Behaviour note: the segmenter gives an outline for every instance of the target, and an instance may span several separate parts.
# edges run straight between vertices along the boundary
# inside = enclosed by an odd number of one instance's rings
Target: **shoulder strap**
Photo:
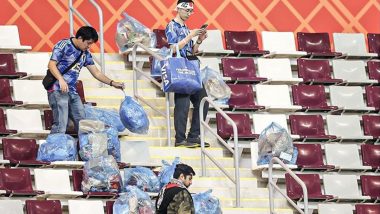
[[[82,56],[84,52],[82,50],[81,53],[71,65],[64,70],[61,74],[62,76],[66,73],[79,61]]]

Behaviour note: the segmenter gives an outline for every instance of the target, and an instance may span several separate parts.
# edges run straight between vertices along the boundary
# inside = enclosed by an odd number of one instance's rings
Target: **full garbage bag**
[[[177,165],[178,164],[180,163],[180,158],[178,157],[176,157],[171,164],[164,160],[162,160],[162,163],[163,165],[159,173],[158,178],[159,176],[160,185],[160,189],[165,185],[170,182],[170,181],[173,177],[174,172]]]
[[[147,134],[149,129],[149,120],[146,113],[141,105],[137,102],[131,97],[129,96],[125,96],[125,100],[121,103],[119,112],[120,116],[120,118],[125,127],[131,132],[139,134]]]
[[[195,209],[195,214],[220,214],[222,213],[219,199],[214,196],[211,195],[212,191],[211,189],[205,192],[192,195],[193,200]]]
[[[57,133],[55,134],[51,134],[47,136],[46,142],[40,145],[39,148],[37,156],[37,160],[40,161],[46,161],[50,162],[57,161],[76,161],[77,159],[77,143],[75,139],[71,136],[66,134]]]
[[[157,176],[151,169],[144,167],[139,167],[139,166],[135,168],[128,168],[124,169],[124,186],[127,187],[128,185],[132,185],[137,187],[143,191],[152,192],[158,192],[160,189],[160,183]]]
[[[126,192],[122,194],[120,194],[119,198],[116,200],[113,206],[113,213],[116,214],[153,214],[154,212],[154,206],[149,196],[146,192],[144,192],[135,186],[127,186],[126,188]]]
[[[224,82],[223,78],[220,72],[213,70],[207,66],[201,70],[202,79],[204,87],[208,95],[208,96],[214,100],[222,100],[229,99],[231,95],[231,90],[228,85]]]
[[[120,117],[117,111],[113,109],[104,109],[91,106],[91,105],[86,104],[84,105],[85,115],[85,119],[92,120],[96,120],[101,121],[107,125],[115,128],[120,132],[124,131],[126,129],[125,128],[123,124],[120,119]]]

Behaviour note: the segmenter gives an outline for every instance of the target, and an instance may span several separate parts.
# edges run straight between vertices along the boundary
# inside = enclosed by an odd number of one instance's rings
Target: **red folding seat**
[[[85,98],[85,95],[83,86],[83,82],[80,80],[78,80],[76,85],[77,89],[77,92],[79,95],[83,104],[90,104],[88,105],[96,106],[96,103],[87,102]]]
[[[0,105],[5,106],[11,106],[20,105],[24,103],[21,101],[14,101],[12,98],[11,94],[11,90],[10,83],[8,79],[0,79]]]
[[[106,201],[106,214],[113,214],[113,204],[114,206],[115,201]]]
[[[23,77],[27,75],[27,73],[21,72],[16,72],[13,56],[12,54],[0,54],[0,77],[3,78],[18,78]]]
[[[325,200],[332,199],[335,197],[331,195],[323,195],[321,189],[320,179],[318,174],[297,174],[297,175],[305,184],[307,189],[308,195],[308,199],[311,200]],[[303,198],[303,192],[301,187],[287,172],[285,175],[285,181],[287,193],[288,197],[294,200],[298,200]]]
[[[371,136],[376,139],[379,139],[380,137],[380,116],[376,115],[362,115],[362,119],[363,125],[364,135]]]
[[[42,194],[44,192],[38,191],[34,191],[32,187],[32,181],[30,172],[29,168],[0,168],[0,189],[2,190],[6,190],[8,196],[34,196],[38,194]]]
[[[240,139],[249,139],[256,138],[259,136],[257,135],[252,133],[251,120],[249,117],[249,114],[227,114],[235,123],[237,127],[238,137]],[[233,130],[232,125],[230,125],[226,119],[219,113],[216,114],[217,131],[218,135],[225,139],[231,139],[233,136]]]
[[[53,114],[52,110],[48,109],[50,110],[44,110],[44,120],[45,130],[51,130],[53,123],[54,119],[53,118]],[[75,130],[73,125],[71,125],[67,128],[66,133],[67,134],[76,136],[78,134]]]
[[[231,81],[236,82],[240,81],[249,82],[260,82],[267,81],[267,78],[257,77],[256,73],[256,69],[253,58],[222,58],[221,61],[222,65],[223,75],[225,77],[231,78]]]
[[[17,133],[17,130],[10,130],[6,128],[6,125],[4,112],[2,108],[0,108],[0,136],[9,135],[9,134],[13,134]]]
[[[60,201],[58,200],[27,200],[25,201],[26,209],[26,214],[62,214],[62,210]]]
[[[254,55],[258,56],[266,54],[270,53],[268,52],[270,51],[259,50],[258,45],[257,35],[255,31],[225,31],[224,33],[225,37],[226,49],[229,50],[233,50],[235,54],[242,55]]]
[[[378,204],[355,204],[355,206],[356,214],[380,214],[380,205]]]
[[[333,52],[331,50],[330,39],[328,33],[312,33],[298,32],[297,34],[298,50],[300,51],[304,51],[308,53],[308,56],[317,57],[332,58],[343,55],[341,54],[343,53]]]
[[[380,61],[368,61],[367,64],[369,79],[377,80],[380,84]]]
[[[367,106],[370,107],[374,107],[376,111],[379,111],[380,109],[380,86],[365,86],[366,98]]]
[[[303,78],[303,82],[309,84],[334,84],[343,82],[343,80],[341,79],[332,79],[331,76],[332,70],[329,64],[329,60],[317,60],[303,59],[299,58],[297,61],[298,71],[298,77]]]
[[[81,182],[82,184],[83,176],[83,170],[72,170],[72,175],[73,187],[74,191],[82,191]],[[83,196],[87,198],[92,197],[101,197],[114,198],[118,195],[117,193],[109,192],[90,192],[86,193],[83,193]]]
[[[369,52],[372,53],[378,53],[379,55],[380,51],[380,34],[370,33],[367,34],[368,44]]]
[[[161,49],[159,48],[165,47],[169,48],[169,45],[166,37],[165,30],[163,29],[153,29],[154,34],[155,32],[157,43],[155,47]]]
[[[336,110],[339,108],[336,106],[331,106],[327,105],[327,100],[324,86],[322,85],[292,85],[292,93],[293,101],[294,105],[298,105],[302,106],[302,109],[306,111],[327,111]]]
[[[325,134],[324,123],[323,119],[321,115],[290,115],[289,117],[291,130],[291,134],[298,135],[302,138],[306,140],[307,139],[328,139],[326,140],[336,139],[336,136],[332,135],[327,135]]]
[[[372,199],[377,200],[375,199],[380,199],[380,176],[372,175],[361,175],[360,177],[361,183],[361,187],[363,196],[370,196]]]
[[[298,151],[298,154],[296,164],[299,168],[306,169],[313,169],[330,170],[335,168],[335,166],[331,165],[325,165],[323,161],[323,153],[320,144],[294,144]]]
[[[252,86],[247,84],[235,84],[237,85],[232,84],[228,84],[231,90],[231,96],[228,102],[229,107],[235,109],[239,109],[258,110],[266,108],[263,106],[256,105],[254,99],[254,94]]]
[[[361,150],[363,165],[366,166],[371,166],[373,169],[378,171],[380,168],[380,145],[364,144],[361,145]]]
[[[39,161],[36,160],[38,152],[38,144],[37,144],[35,139],[12,139],[4,138],[2,139],[3,151],[3,157],[5,160],[9,160],[12,165],[44,165],[49,164],[49,162],[45,162]]]

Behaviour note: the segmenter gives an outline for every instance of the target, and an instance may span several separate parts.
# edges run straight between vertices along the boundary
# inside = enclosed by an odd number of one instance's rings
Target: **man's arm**
[[[90,72],[94,78],[101,82],[105,84],[110,85],[118,89],[124,89],[125,87],[123,83],[114,81],[110,79],[102,73],[99,70],[95,65],[89,65],[85,67],[90,71]]]
[[[172,202],[169,205],[167,209],[167,213],[170,214],[194,214],[193,211],[194,209],[191,196],[186,190],[182,190],[175,195]]]
[[[207,38],[207,31],[205,30],[203,30],[203,33],[199,35],[197,40],[194,44],[193,48],[193,52],[194,54],[198,52],[199,47],[203,41]]]
[[[62,75],[58,69],[57,66],[57,62],[53,60],[50,60],[48,64],[48,67],[53,76],[59,81],[60,88],[62,92],[68,92],[68,86]]]

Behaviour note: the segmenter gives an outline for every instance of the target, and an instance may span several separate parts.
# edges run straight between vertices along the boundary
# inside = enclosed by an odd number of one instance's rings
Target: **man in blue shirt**
[[[98,40],[98,35],[95,29],[89,26],[82,26],[77,32],[75,37],[59,41],[54,47],[51,58],[48,64],[48,67],[50,71],[57,80],[48,90],[48,101],[53,113],[53,123],[51,133],[65,133],[69,118],[73,120],[76,132],[78,128],[79,121],[85,117],[83,104],[76,90],[76,85],[81,67],[86,67],[96,79],[103,83],[108,84],[118,89],[123,89],[125,84],[113,81],[100,72],[94,63],[93,59],[89,50],[90,46]],[[65,74],[61,74],[75,62],[77,62]]]
[[[175,138],[175,146],[194,148],[200,146],[200,132],[199,109],[200,102],[203,97],[207,96],[206,91],[204,89],[194,94],[183,94],[175,93],[174,124],[176,133]],[[198,52],[198,49],[203,40],[207,38],[207,31],[204,29],[195,29],[190,31],[185,23],[194,12],[194,4],[192,0],[178,0],[176,9],[177,13],[176,17],[170,22],[168,24],[165,31],[168,42],[175,53],[175,44],[178,44],[180,50],[179,54],[183,57],[188,57],[193,55]],[[186,131],[190,100],[192,103],[194,108],[192,117],[191,128],[186,138]],[[209,105],[205,105],[204,114],[206,116]],[[191,40],[198,35],[197,41],[195,43]]]

